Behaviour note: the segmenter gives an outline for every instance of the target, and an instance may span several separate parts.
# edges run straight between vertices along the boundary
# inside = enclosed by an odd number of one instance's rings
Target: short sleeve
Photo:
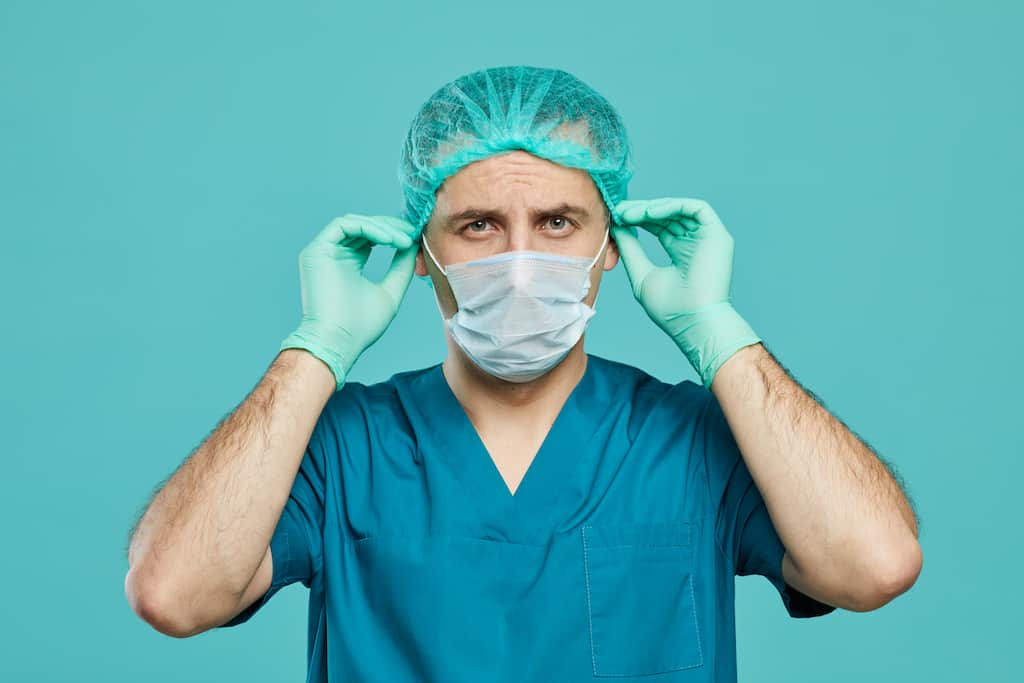
[[[700,420],[700,427],[705,463],[712,504],[717,506],[715,532],[719,548],[733,568],[735,575],[757,574],[766,577],[778,591],[790,617],[799,618],[821,616],[835,610],[834,606],[819,601],[799,591],[785,582],[782,571],[782,563],[785,549],[770,517],[763,498],[748,469],[716,396],[708,391],[709,398]]]
[[[324,509],[325,470],[323,433],[327,415],[325,410],[318,421],[297,473],[287,501],[271,538],[270,545],[273,567],[271,584],[264,594],[236,616],[217,627],[229,627],[244,623],[268,601],[282,587],[300,581],[308,588],[322,565],[322,548]]]

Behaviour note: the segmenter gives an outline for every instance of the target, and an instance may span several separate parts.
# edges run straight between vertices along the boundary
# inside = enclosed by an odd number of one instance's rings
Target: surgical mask
[[[458,311],[444,322],[455,342],[475,364],[491,375],[513,382],[527,382],[542,376],[561,361],[579,340],[595,310],[582,301],[590,290],[590,272],[606,245],[609,235],[607,230],[596,257],[572,257],[533,251],[514,251],[444,267],[437,262],[424,237],[423,245],[430,258],[447,279],[458,305]]]

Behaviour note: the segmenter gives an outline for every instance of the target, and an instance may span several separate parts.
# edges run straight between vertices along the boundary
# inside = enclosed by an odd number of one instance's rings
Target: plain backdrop
[[[401,139],[418,105],[443,83],[476,68],[519,63],[567,69],[615,103],[631,133],[636,169],[629,197],[693,196],[710,202],[736,240],[732,295],[736,307],[801,383],[899,470],[920,515],[924,567],[915,587],[879,611],[792,620],[766,578],[737,577],[738,667],[743,681],[1010,681],[1019,644],[1021,520],[1013,492],[1022,477],[1021,222],[1023,10],[1012,2],[664,2],[598,3],[68,2],[5,1],[0,6],[0,293],[2,297],[0,522],[3,536],[0,681],[304,681],[307,590],[298,583],[282,591],[248,624],[180,640],[161,635],[133,614],[123,594],[128,531],[154,491],[254,386],[301,315],[297,253],[332,218],[346,213],[398,214],[402,205],[396,170]],[[671,383],[697,375],[634,300],[621,266],[606,275],[586,339],[588,352],[629,363]],[[388,332],[361,358],[350,378],[371,383],[443,360],[442,328],[431,290],[416,278]],[[377,249],[369,271],[381,273],[391,251]],[[654,260],[665,263],[655,241],[644,237]]]

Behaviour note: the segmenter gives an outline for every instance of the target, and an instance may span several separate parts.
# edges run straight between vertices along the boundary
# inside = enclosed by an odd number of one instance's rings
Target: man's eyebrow
[[[591,214],[584,208],[564,202],[556,206],[545,209],[533,209],[530,213],[534,217],[557,215],[575,215],[582,220],[587,220]],[[500,210],[474,207],[469,207],[451,214],[447,218],[448,222],[453,222],[495,215],[500,216],[504,215]]]

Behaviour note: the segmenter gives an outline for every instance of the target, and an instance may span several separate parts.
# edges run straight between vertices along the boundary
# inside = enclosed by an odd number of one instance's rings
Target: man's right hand
[[[302,251],[299,257],[303,314],[298,328],[284,339],[279,349],[300,348],[307,350],[330,368],[336,380],[336,390],[342,387],[348,373],[359,356],[381,336],[395,316],[413,275],[418,244],[413,241],[414,227],[398,217],[347,214],[331,221]],[[379,283],[366,279],[363,270],[374,245],[391,246],[397,250],[385,275]]]

